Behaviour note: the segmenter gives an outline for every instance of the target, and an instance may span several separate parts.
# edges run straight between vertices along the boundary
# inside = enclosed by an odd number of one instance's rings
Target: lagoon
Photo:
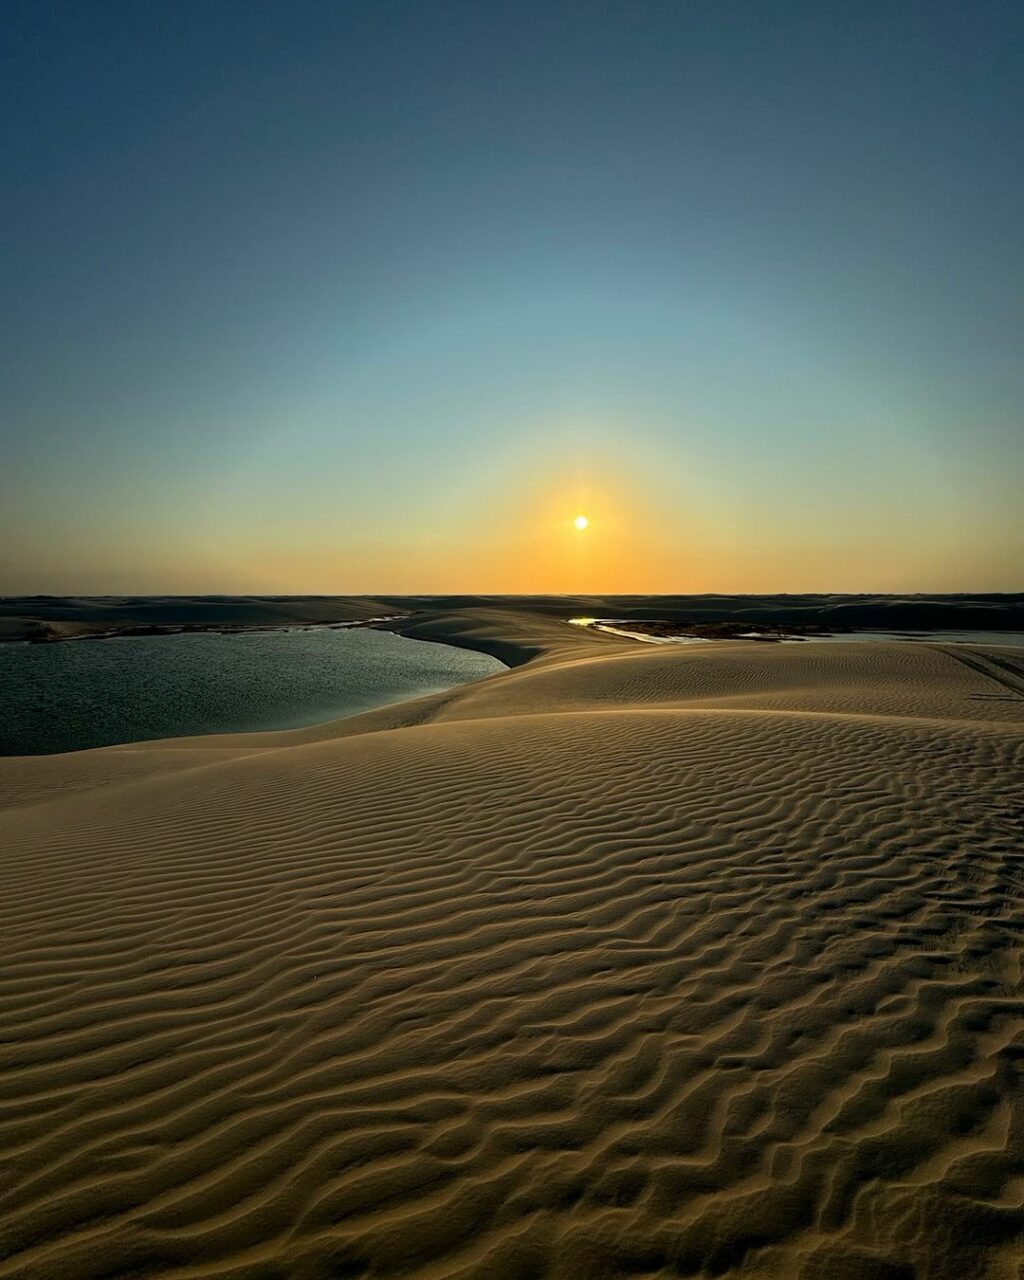
[[[166,737],[300,727],[358,713],[491,675],[506,669],[498,660],[480,653],[370,629],[320,627],[228,633],[203,632],[145,637],[77,640],[48,644],[0,643],[0,755],[55,753]]]

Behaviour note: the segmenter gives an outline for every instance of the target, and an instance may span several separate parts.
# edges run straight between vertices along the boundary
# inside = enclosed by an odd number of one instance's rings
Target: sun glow
[[[574,523],[576,530],[583,531],[589,526],[589,519],[584,515],[580,514],[575,518]]]

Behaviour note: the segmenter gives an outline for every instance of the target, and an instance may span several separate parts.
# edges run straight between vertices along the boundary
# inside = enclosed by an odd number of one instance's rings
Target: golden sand
[[[873,644],[646,646],[495,608],[415,621],[413,633],[481,646],[523,666],[475,685],[310,730],[144,744],[58,757],[0,761],[0,1276],[29,1280],[162,1278],[568,1280],[647,1276],[812,1277],[824,1280],[1016,1280],[1024,1254],[1024,999],[1024,708],[1010,652]]]

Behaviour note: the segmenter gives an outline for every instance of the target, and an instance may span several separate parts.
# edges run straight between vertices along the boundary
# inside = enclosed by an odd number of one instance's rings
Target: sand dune
[[[810,1277],[830,1280],[1018,1277],[1024,1256],[1024,974],[1024,705],[1012,652],[958,655],[930,646],[742,643],[655,649],[496,607],[416,619],[413,633],[476,645],[524,665],[484,682],[315,729],[115,748],[66,757],[0,762],[3,893],[0,897],[0,1277],[110,1280],[114,1277],[415,1277],[419,1280],[587,1280],[624,1276]]]

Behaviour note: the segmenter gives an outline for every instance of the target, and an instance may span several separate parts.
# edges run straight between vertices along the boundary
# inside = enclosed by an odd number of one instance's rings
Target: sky
[[[0,593],[999,591],[1024,587],[1024,6],[992,0],[565,2],[110,0],[6,0],[0,32]]]

